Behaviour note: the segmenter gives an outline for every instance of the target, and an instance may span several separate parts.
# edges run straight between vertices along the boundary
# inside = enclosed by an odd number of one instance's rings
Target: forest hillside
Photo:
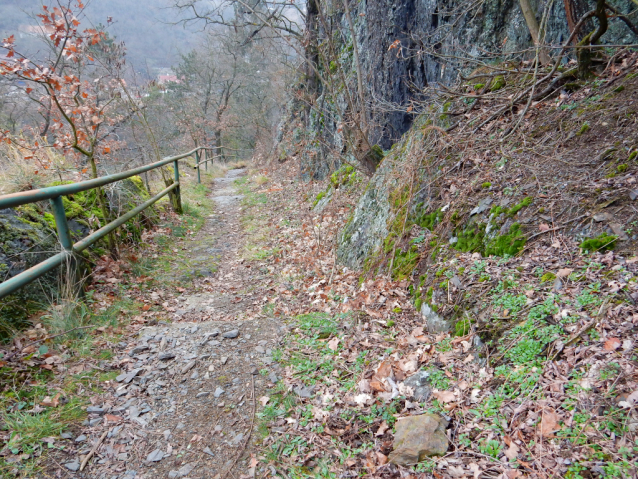
[[[576,479],[637,478],[638,428],[638,5],[635,0],[303,0],[165,0],[170,10],[157,10],[159,2],[69,1],[31,9],[44,36],[36,55],[14,4],[0,3],[1,28],[7,31],[0,62],[0,470],[3,477],[283,479],[369,477],[373,478]],[[125,59],[171,68],[141,80]]]

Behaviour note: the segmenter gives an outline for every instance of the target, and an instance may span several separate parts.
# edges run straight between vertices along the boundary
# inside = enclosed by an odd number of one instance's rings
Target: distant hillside
[[[147,0],[141,2],[126,0],[92,0],[87,3],[86,12],[87,20],[94,25],[101,24],[106,25],[108,17],[112,17],[113,22],[107,30],[118,39],[126,43],[128,61],[134,65],[137,71],[145,71],[150,68],[171,66],[177,58],[179,53],[187,51],[194,46],[196,32],[193,28],[186,30],[181,26],[173,26],[168,24],[176,19],[175,11],[165,8],[170,4],[170,0]],[[0,35],[4,38],[14,33],[18,38],[20,27],[35,24],[34,15],[39,13],[42,0],[22,0],[18,3],[13,0],[0,0]],[[18,41],[32,49],[36,48],[35,42],[24,33]]]

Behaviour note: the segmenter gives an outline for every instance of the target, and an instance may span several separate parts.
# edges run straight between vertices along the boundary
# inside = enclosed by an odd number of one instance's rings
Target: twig
[[[556,231],[561,229],[565,227],[570,223],[582,218],[588,216],[586,213],[582,215],[572,219],[557,227],[542,231],[533,235],[529,237],[527,241],[529,242],[530,241],[534,238],[546,233]]]
[[[3,360],[7,361],[12,358],[16,355],[22,350],[38,343],[42,341],[46,341],[63,335],[67,334],[76,330],[80,330],[95,327],[95,325],[89,325],[87,326],[77,327],[64,332],[33,341],[26,346],[6,356]]]
[[[601,307],[597,315],[589,322],[578,332],[564,344],[562,349],[557,352],[549,359],[553,361],[564,348],[573,344],[584,334],[593,328],[600,318],[604,313],[607,305],[609,301],[609,296],[601,306]]]
[[[80,471],[83,471],[88,462],[97,450],[103,441],[106,437],[109,431],[105,431],[97,442],[91,450],[85,457],[82,462],[80,466]]]
[[[251,376],[252,382],[252,392],[253,406],[251,422],[251,426],[245,441],[235,458],[231,464],[221,476],[221,479],[225,479],[232,470],[243,453],[247,446],[251,438],[255,420],[256,404],[255,390],[254,381],[254,375]]]

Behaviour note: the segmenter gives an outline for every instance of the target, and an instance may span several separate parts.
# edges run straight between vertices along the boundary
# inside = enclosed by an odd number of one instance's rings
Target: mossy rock
[[[39,216],[30,215],[38,210],[38,204],[31,204],[29,208],[19,207],[20,211],[10,209],[0,210],[0,274],[4,281],[49,258],[59,247],[56,234],[40,212]],[[54,295],[57,290],[57,272],[53,271],[43,276],[35,282],[21,289],[13,295],[3,298],[0,304],[0,338],[5,337],[10,333],[9,329],[13,328],[17,329],[26,324],[26,320],[33,311],[39,308],[41,302]]]
[[[490,87],[490,91],[493,92],[497,91],[503,88],[506,84],[506,82],[504,76],[500,75],[495,77]]]
[[[523,249],[527,239],[525,235],[521,231],[520,223],[515,223],[510,226],[509,232],[505,235],[502,235],[495,238],[488,243],[485,248],[485,255],[488,256],[513,256],[519,253]]]

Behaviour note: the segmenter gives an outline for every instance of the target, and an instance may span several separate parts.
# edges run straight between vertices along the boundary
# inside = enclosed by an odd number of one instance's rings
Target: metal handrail
[[[6,281],[0,283],[0,299],[29,284],[48,272],[58,267],[68,260],[74,260],[75,254],[79,253],[159,200],[174,189],[176,198],[176,211],[181,209],[180,183],[178,161],[196,153],[197,159],[198,181],[200,181],[200,174],[199,150],[210,150],[215,149],[210,147],[198,147],[188,152],[176,156],[165,158],[152,164],[99,178],[66,185],[61,185],[0,196],[0,209],[4,209],[45,200],[50,200],[59,240],[63,251],[14,276]],[[172,162],[174,167],[174,183],[159,193],[122,216],[111,222],[79,241],[73,244],[61,196],[69,195],[85,191],[126,179],[168,164]]]

